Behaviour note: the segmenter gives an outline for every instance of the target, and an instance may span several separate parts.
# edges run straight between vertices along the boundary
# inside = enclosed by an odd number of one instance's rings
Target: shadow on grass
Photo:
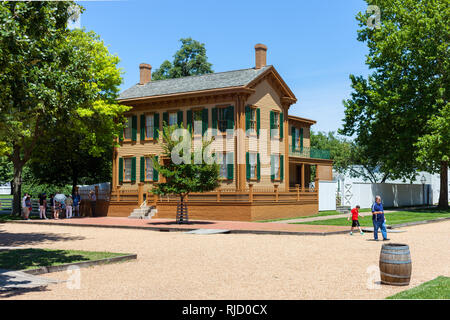
[[[38,244],[47,241],[51,241],[58,242],[63,241],[82,240],[86,237],[78,236],[71,236],[62,234],[48,233],[35,233],[37,232],[29,233],[11,233],[0,229],[0,246],[18,246]]]
[[[15,270],[32,269],[45,266],[59,265],[69,263],[89,260],[89,258],[78,254],[74,254],[64,250],[53,250],[37,249],[31,248],[33,249],[7,250],[0,251],[0,269]]]

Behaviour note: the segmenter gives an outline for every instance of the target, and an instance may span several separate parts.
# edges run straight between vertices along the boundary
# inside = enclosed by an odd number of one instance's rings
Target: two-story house
[[[188,198],[191,219],[254,220],[269,218],[302,216],[318,213],[318,180],[331,180],[332,162],[327,151],[310,149],[310,127],[317,122],[289,114],[289,107],[298,100],[273,66],[266,64],[267,46],[258,43],[255,47],[255,68],[155,81],[151,81],[151,65],[140,64],[140,82],[120,94],[120,103],[133,107],[126,115],[128,123],[118,148],[114,149],[111,199],[108,216],[126,216],[143,202],[155,205],[158,210],[157,217],[174,217],[177,198],[171,196],[155,197],[148,191],[162,179],[154,168],[150,156],[157,156],[159,161],[163,161],[161,144],[157,140],[164,124],[180,124],[191,129],[192,137],[215,137],[213,147],[220,165],[221,186],[217,191],[201,194],[191,194]]]

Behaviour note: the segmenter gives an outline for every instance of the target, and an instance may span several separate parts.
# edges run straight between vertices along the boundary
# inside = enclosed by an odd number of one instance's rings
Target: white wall
[[[421,205],[425,204],[427,200],[427,190],[430,190],[430,204],[431,202],[431,188],[427,188],[427,184],[424,189],[423,185],[413,184],[388,184],[352,183],[350,188],[346,185],[344,192],[344,205],[349,205],[353,207],[359,204],[363,208],[370,208],[374,201],[376,195],[380,195],[384,206],[387,207],[397,207]]]
[[[319,211],[332,210],[336,210],[336,198],[337,186],[337,182],[329,181],[319,181]]]
[[[10,183],[6,183],[8,184],[0,185],[0,194],[5,195],[9,195],[11,194],[11,190]]]

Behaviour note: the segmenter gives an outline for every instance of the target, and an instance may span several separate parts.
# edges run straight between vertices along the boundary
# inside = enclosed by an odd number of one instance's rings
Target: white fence
[[[384,207],[397,207],[412,206],[428,204],[433,204],[433,192],[431,185],[411,184],[393,184],[351,183],[341,185],[341,204],[352,207],[359,205],[363,208],[370,208],[374,201],[376,195],[381,195]],[[328,210],[335,210],[336,205],[331,202],[336,201],[337,189],[337,182],[320,181],[319,192],[319,211]]]
[[[334,210],[336,210],[336,201],[337,183],[332,181],[319,181],[319,211]]]

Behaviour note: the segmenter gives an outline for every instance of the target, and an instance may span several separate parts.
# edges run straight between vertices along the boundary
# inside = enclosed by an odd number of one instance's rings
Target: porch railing
[[[309,188],[303,188],[298,185],[294,188],[290,188],[286,190],[281,190],[277,184],[272,187],[256,187],[251,184],[244,190],[240,190],[221,188],[211,192],[197,193],[191,193],[184,199],[188,202],[226,203],[261,203],[274,202],[287,203],[285,202],[294,203],[305,200],[314,201],[318,201],[318,182],[316,179],[315,187]],[[145,201],[149,205],[157,205],[158,202],[178,202],[180,198],[176,195],[155,195],[149,190],[145,193],[143,189],[143,184],[139,184],[137,190],[119,188],[111,193],[111,200],[118,202],[134,202],[139,205]]]
[[[302,147],[304,148],[300,150],[294,150],[292,149],[292,145],[290,145],[289,148],[289,155],[292,156],[307,158],[323,159],[328,160],[330,159],[330,152],[329,150],[325,150],[306,147]]]

